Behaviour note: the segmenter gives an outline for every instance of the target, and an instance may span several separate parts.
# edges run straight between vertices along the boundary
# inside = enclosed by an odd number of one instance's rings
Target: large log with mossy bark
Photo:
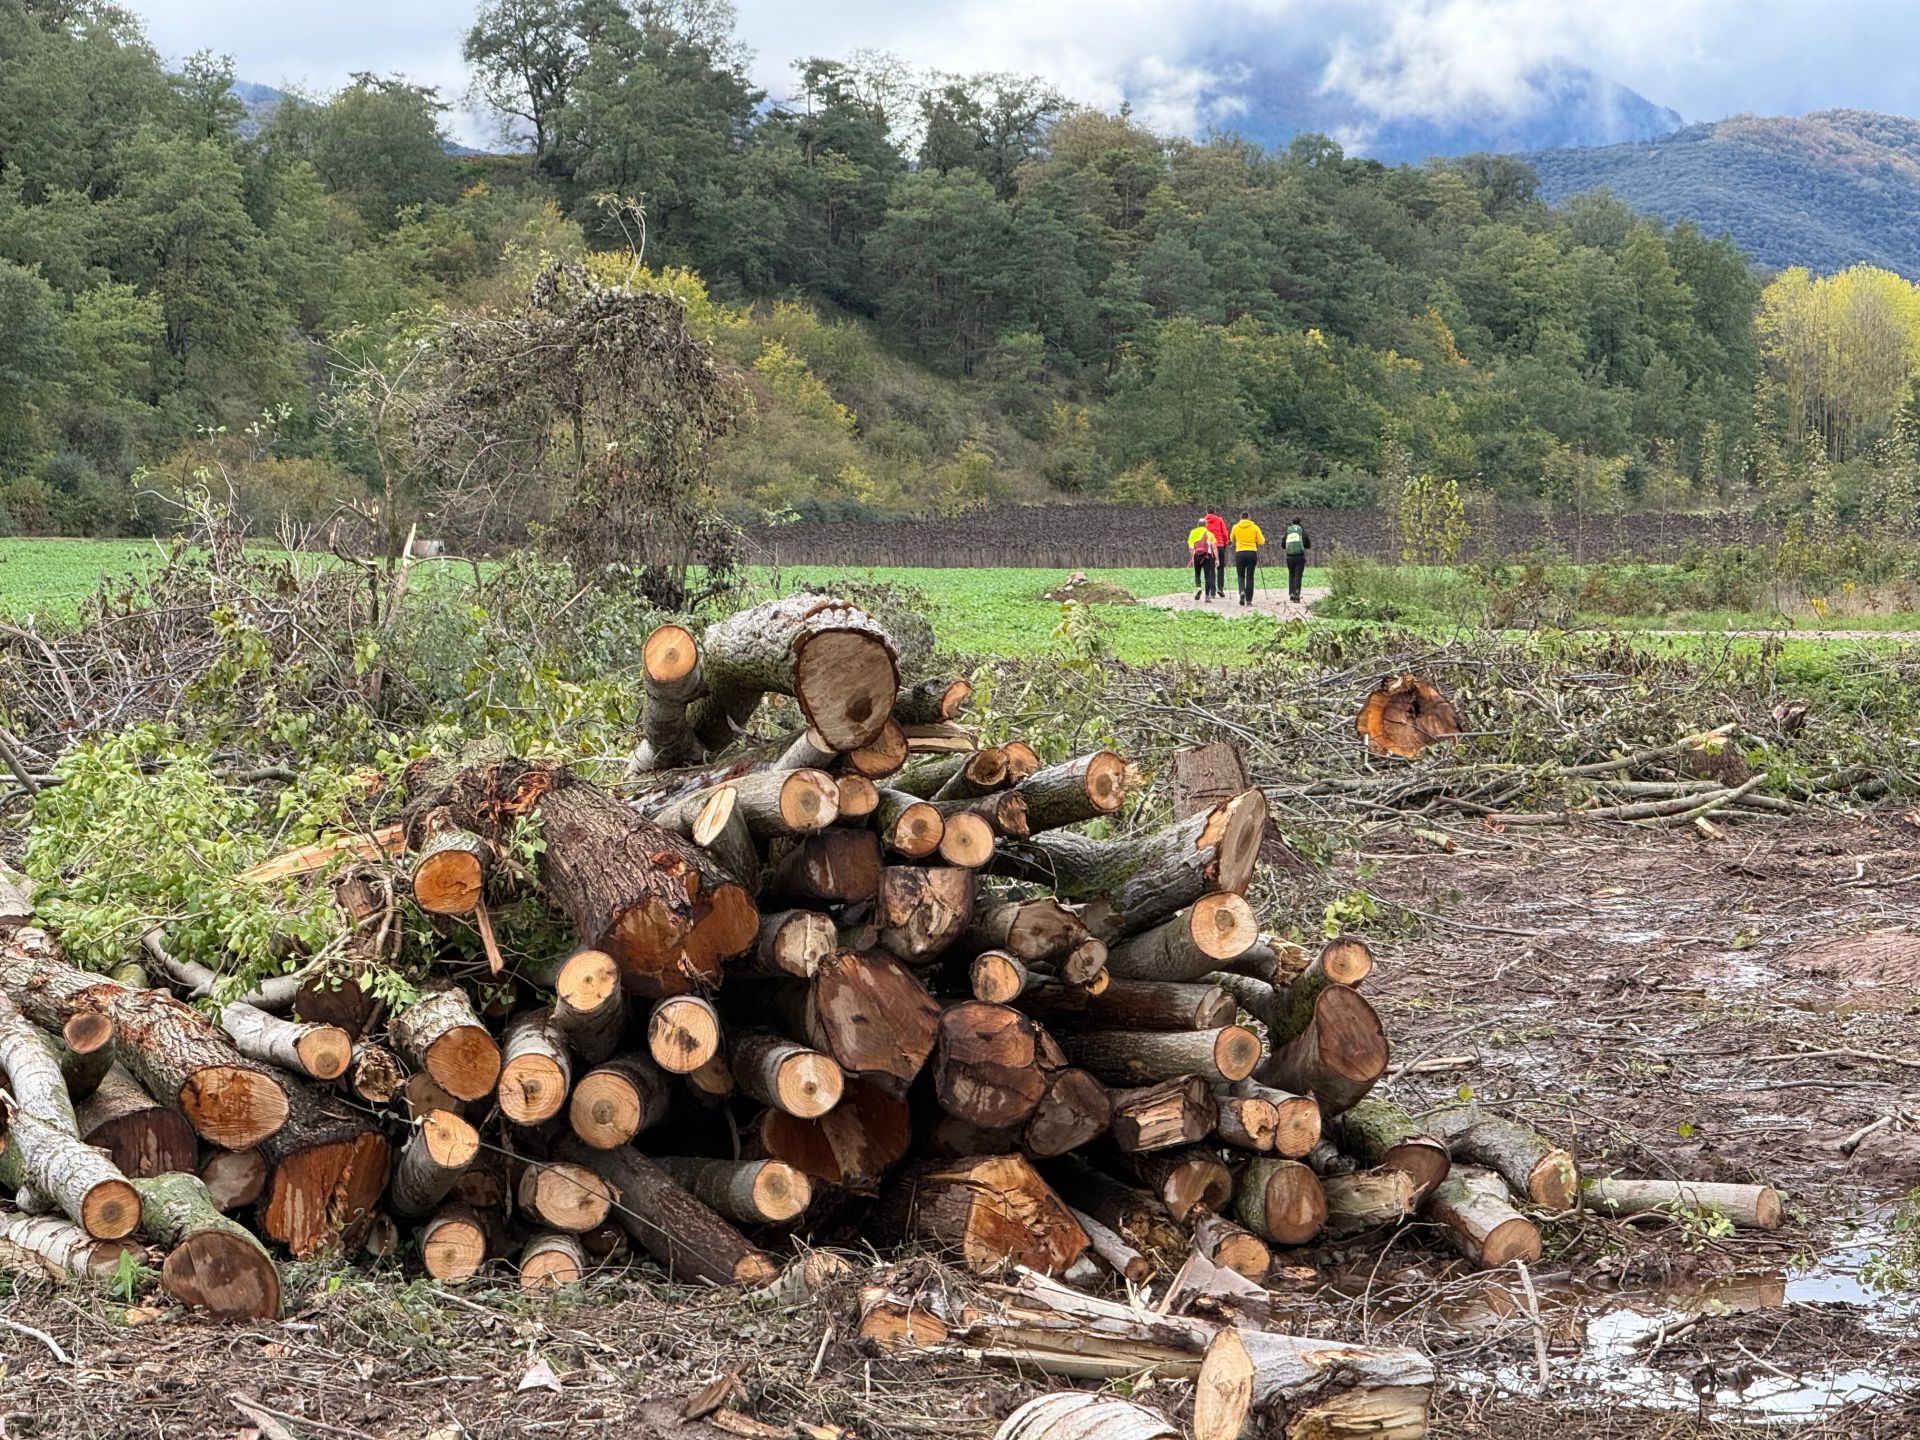
[[[409,768],[406,779],[410,808],[444,808],[458,825],[502,845],[522,822],[536,825],[543,842],[537,870],[544,893],[569,920],[582,944],[613,956],[630,991],[646,996],[684,993],[719,979],[722,960],[747,950],[758,936],[758,911],[748,891],[696,844],[639,816],[619,799],[561,766],[506,757],[477,746],[456,762],[424,761]]]
[[[1412,1184],[1414,1205],[1425,1199],[1445,1178],[1452,1162],[1447,1144],[1429,1134],[1399,1106],[1376,1096],[1367,1097],[1334,1119],[1330,1128],[1338,1145],[1362,1164],[1405,1172]]]
[[[133,1182],[139,1195],[141,1232],[169,1249],[161,1271],[162,1288],[181,1303],[203,1309],[217,1319],[276,1319],[281,1303],[280,1277],[271,1256],[251,1231],[219,1212],[206,1186],[192,1174],[170,1173]]]
[[[1377,1012],[1359,993],[1345,986],[1327,985],[1315,995],[1309,1025],[1284,1043],[1276,1042],[1276,1049],[1259,1068],[1255,1077],[1262,1083],[1295,1094],[1312,1094],[1328,1117],[1344,1113],[1364,1099],[1386,1070],[1390,1051]]]

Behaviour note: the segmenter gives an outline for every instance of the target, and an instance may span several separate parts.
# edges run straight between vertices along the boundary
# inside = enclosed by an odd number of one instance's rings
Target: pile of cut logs
[[[1250,1410],[1289,1415],[1316,1406],[1369,1433],[1418,1434],[1432,1371],[1417,1354],[1247,1334],[1217,1320],[1257,1316],[1274,1249],[1386,1231],[1419,1213],[1476,1265],[1537,1258],[1540,1235],[1515,1202],[1566,1210],[1579,1196],[1574,1157],[1516,1124],[1468,1109],[1416,1120],[1370,1092],[1389,1064],[1382,1024],[1358,988],[1374,962],[1364,943],[1338,939],[1314,954],[1264,936],[1245,896],[1268,823],[1263,795],[1250,788],[1156,830],[1121,832],[1129,766],[1106,751],[1047,765],[1025,743],[986,744],[964,724],[966,681],[901,682],[895,644],[872,618],[841,601],[799,595],[735,615],[696,636],[669,624],[645,644],[646,733],[625,783],[606,788],[565,767],[481,749],[412,766],[396,826],[272,862],[255,876],[334,884],[341,942],[296,972],[218,1004],[219,976],[147,936],[144,961],[171,989],[75,968],[17,893],[0,893],[0,1064],[10,1082],[0,1184],[15,1197],[0,1237],[54,1269],[95,1274],[144,1242],[165,1253],[164,1287],[218,1316],[274,1316],[281,1300],[269,1243],[301,1258],[364,1247],[457,1282],[498,1256],[532,1289],[565,1285],[598,1261],[636,1245],[685,1282],[766,1284],[784,1235],[846,1233],[931,1247],[1017,1284],[951,1311],[897,1273],[864,1296],[859,1333],[881,1348],[1003,1357],[1072,1376],[1205,1370],[1219,1435],[1231,1439]],[[421,922],[478,935],[492,963],[413,976],[418,998],[385,1015],[371,980]],[[579,948],[545,957],[502,956],[492,915],[516,891],[563,918]],[[1063,1286],[1116,1277],[1137,1289],[1165,1275],[1168,1286],[1155,1321]],[[765,695],[791,697],[801,725],[771,744],[748,733]],[[1663,1198],[1624,1189],[1590,1197],[1629,1211]]]

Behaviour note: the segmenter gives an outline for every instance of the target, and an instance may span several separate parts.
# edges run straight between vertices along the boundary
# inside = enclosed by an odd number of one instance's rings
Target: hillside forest
[[[354,511],[393,534],[403,514],[471,540],[511,541],[549,523],[591,467],[555,465],[554,452],[587,453],[589,431],[562,398],[489,412],[487,465],[532,482],[474,498],[446,459],[446,417],[471,399],[474,347],[521,324],[543,290],[645,295],[676,311],[711,356],[711,386],[659,444],[692,455],[734,518],[955,512],[1002,501],[1243,498],[1359,506],[1418,476],[1503,505],[1732,510],[1911,525],[1916,504],[1920,290],[1885,270],[1759,273],[1728,240],[1643,218],[1603,194],[1549,208],[1526,164],[1497,155],[1389,168],[1309,136],[1269,151],[1224,134],[1196,143],[1069,103],[1038,78],[913,73],[882,56],[803,60],[786,96],[759,93],[724,0],[487,0],[465,38],[474,94],[501,122],[503,154],[450,154],[446,95],[373,72],[244,126],[231,63],[203,52],[169,72],[128,13],[98,0],[0,0],[0,531],[142,534],[201,486],[233,500],[260,526],[314,527]],[[646,405],[601,414],[608,454],[652,422]],[[637,343],[672,345],[657,307],[635,315]]]

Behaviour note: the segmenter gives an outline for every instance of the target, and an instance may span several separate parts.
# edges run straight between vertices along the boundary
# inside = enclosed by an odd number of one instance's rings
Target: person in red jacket
[[[1228,569],[1232,563],[1229,541],[1229,527],[1217,509],[1210,508],[1202,522],[1214,539],[1216,572],[1214,594],[1223,597],[1226,593],[1226,578]]]

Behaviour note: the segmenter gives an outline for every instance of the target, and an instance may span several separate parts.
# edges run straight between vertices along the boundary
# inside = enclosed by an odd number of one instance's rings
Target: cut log
[[[1218,985],[1233,997],[1239,1009],[1247,1015],[1264,1023],[1275,1002],[1276,992],[1274,987],[1265,980],[1226,970],[1219,970],[1203,977],[1206,982]]]
[[[444,805],[455,822],[498,844],[524,818],[538,823],[543,841],[538,872],[541,887],[584,943],[613,955],[630,990],[648,996],[683,993],[718,976],[721,959],[744,951],[757,935],[758,913],[747,891],[695,844],[642,818],[616,797],[561,767],[481,752],[465,767],[426,760],[408,768],[406,780],[412,809]]]
[[[1271,1149],[1283,1158],[1304,1158],[1321,1142],[1323,1121],[1319,1105],[1313,1098],[1270,1087],[1248,1078],[1229,1087],[1232,1097],[1263,1101],[1274,1109],[1276,1120]]]
[[[1007,755],[1008,779],[1009,784],[1016,784],[1031,777],[1042,768],[1039,754],[1026,742],[1018,740],[1009,740],[1003,747]]]
[[[678,996],[660,1000],[654,1004],[647,1031],[648,1049],[655,1063],[670,1074],[687,1074],[701,1067],[720,1050],[724,1036],[719,1015],[711,1002],[696,996]]]
[[[1149,1252],[1178,1250],[1186,1239],[1156,1196],[1071,1156],[1047,1166],[1046,1177],[1064,1200],[1119,1235],[1136,1249]]]
[[[329,1102],[304,1086],[290,1090],[291,1110],[287,1124],[259,1145],[270,1171],[258,1208],[260,1227],[267,1238],[285,1245],[296,1259],[308,1259],[325,1249],[344,1245],[349,1250],[380,1201],[389,1180],[391,1153],[389,1143],[361,1114]]]
[[[1432,1363],[1417,1351],[1400,1347],[1373,1347],[1297,1335],[1223,1327],[1211,1341],[1195,1387],[1194,1440],[1233,1440],[1265,1434],[1345,1440],[1422,1440],[1428,1433],[1428,1417],[1436,1375]]]
[[[1257,1153],[1273,1152],[1279,1125],[1279,1111],[1273,1103],[1261,1098],[1220,1094],[1216,1096],[1219,1114],[1214,1133],[1217,1139],[1229,1145]],[[1318,1107],[1306,1100],[1307,1107],[1313,1111],[1317,1128]]]
[[[724,1098],[733,1094],[737,1086],[725,1053],[722,1049],[700,1067],[683,1077],[689,1090],[706,1101]]]
[[[814,1119],[832,1110],[841,1101],[845,1078],[833,1058],[766,1031],[749,1031],[735,1037],[729,1051],[729,1065],[738,1086],[746,1095],[783,1113],[803,1119]]]
[[[893,709],[894,718],[904,725],[931,724],[953,720],[964,713],[971,701],[974,688],[968,680],[930,678],[903,687],[896,697]]]
[[[351,1061],[353,1040],[346,1030],[333,1026],[290,1021],[247,1004],[235,1003],[221,1008],[221,1025],[242,1055],[316,1080],[331,1081],[345,1073]]]
[[[936,1095],[943,1110],[967,1123],[989,1130],[1010,1130],[1025,1123],[1039,1105],[1048,1087],[1039,1061],[1038,1028],[1030,1018],[1008,1007],[970,1000],[946,1008],[939,1017],[938,1044],[932,1068]]]
[[[864,1077],[902,1096],[934,1050],[940,1009],[919,980],[891,956],[875,952],[840,951],[803,987],[778,997],[789,1035],[832,1057],[850,1077]]]
[[[912,965],[935,960],[959,939],[973,919],[975,876],[972,869],[955,866],[925,868],[896,866],[883,869],[875,917],[878,928],[878,943],[889,952]]]
[[[94,1239],[119,1240],[133,1233],[139,1223],[139,1198],[132,1185],[107,1156],[80,1141],[70,1127],[71,1111],[56,1125],[15,1106],[7,1116],[3,1145],[0,1149],[0,1186],[13,1193],[31,1186]],[[47,1058],[57,1081],[58,1071],[49,1044]]]
[[[120,1240],[98,1240],[64,1218],[48,1215],[15,1214],[0,1216],[0,1240],[28,1256],[50,1274],[103,1282],[120,1268],[123,1255],[139,1255],[139,1248]]]
[[[871,743],[889,723],[900,685],[894,642],[868,614],[845,602],[802,592],[730,616],[706,630],[700,649],[700,664],[708,694],[689,715],[696,734],[711,752],[725,747],[750,718],[765,693],[793,696],[809,726],[831,750],[846,752]]]
[[[1483,1268],[1499,1269],[1517,1259],[1532,1263],[1538,1261],[1542,1252],[1541,1238],[1537,1228],[1509,1204],[1506,1183],[1494,1172],[1456,1165],[1429,1197],[1426,1206],[1427,1217],[1442,1227],[1444,1235],[1456,1251]]]
[[[759,1139],[766,1152],[821,1183],[858,1193],[872,1193],[889,1169],[905,1154],[913,1136],[907,1101],[875,1083],[850,1078],[839,1105],[819,1119],[806,1120],[769,1110],[760,1117]]]
[[[385,1107],[403,1097],[408,1077],[405,1067],[395,1055],[383,1046],[365,1040],[354,1043],[345,1083],[348,1090],[359,1099],[374,1106]]]
[[[1451,1161],[1447,1145],[1429,1135],[1401,1107],[1377,1097],[1366,1098],[1336,1118],[1331,1127],[1336,1144],[1364,1165],[1404,1171],[1414,1186],[1412,1205],[1418,1206],[1447,1176]]]
[[[1374,1008],[1357,992],[1345,986],[1327,986],[1315,996],[1312,1024],[1269,1056],[1258,1072],[1260,1082],[1292,1093],[1313,1095],[1327,1116],[1337,1116],[1363,1100],[1386,1069],[1389,1054],[1386,1038]]]
[[[229,1213],[255,1203],[264,1190],[268,1176],[268,1164],[257,1150],[234,1152],[217,1150],[210,1153],[200,1168],[200,1178],[217,1210]]]
[[[450,985],[430,993],[412,1007],[395,1016],[389,1027],[388,1036],[402,1055],[449,1094],[462,1102],[479,1099],[492,1093],[499,1077],[501,1058],[499,1047],[476,1015],[463,989]]]
[[[910,755],[906,734],[901,726],[890,718],[873,740],[846,752],[846,766],[860,777],[878,781],[892,776],[904,766]]]
[[[181,1303],[206,1310],[216,1319],[278,1319],[282,1291],[277,1268],[262,1243],[248,1230],[219,1212],[206,1186],[191,1173],[171,1173],[134,1182],[139,1196],[140,1231],[169,1249],[160,1274],[163,1289]]]
[[[838,821],[842,823],[867,821],[877,809],[879,802],[879,789],[871,779],[859,774],[841,774],[836,779]]]
[[[1053,1069],[1047,1076],[1047,1089],[1021,1132],[1021,1146],[1029,1155],[1039,1158],[1057,1157],[1087,1144],[1107,1132],[1112,1122],[1112,1104],[1106,1089],[1090,1072],[1074,1067]]]
[[[411,891],[416,904],[431,915],[462,916],[471,914],[485,898],[485,889],[493,864],[494,848],[483,839],[448,822],[433,828],[419,847],[411,866]]]
[[[974,919],[964,942],[976,950],[1003,950],[1024,962],[1050,961],[1067,954],[1089,936],[1080,918],[1049,895],[1021,900],[1005,899],[977,900]]]
[[[1306,1165],[1287,1159],[1260,1157],[1251,1161],[1238,1177],[1234,1201],[1235,1217],[1256,1234],[1282,1246],[1303,1245],[1321,1231],[1327,1218],[1327,1204],[1320,1178]]]
[[[1157,1267],[1117,1231],[1103,1224],[1089,1213],[1070,1206],[1071,1215],[1088,1237],[1091,1250],[1107,1268],[1133,1286],[1144,1286],[1152,1277]]]
[[[738,803],[738,794],[728,785],[713,793],[693,821],[690,838],[721,872],[736,882],[749,894],[758,889],[762,878],[761,854]]]
[[[666,1076],[646,1056],[616,1056],[584,1075],[574,1088],[569,1107],[569,1125],[575,1135],[592,1148],[613,1149],[626,1144],[639,1132],[661,1122],[668,1110],[672,1092]]]
[[[78,1136],[85,1144],[104,1150],[117,1168],[129,1178],[146,1178],[174,1171],[194,1171],[197,1154],[195,1134],[183,1114],[160,1105],[123,1069],[114,1065],[90,1097],[77,1108]]]
[[[606,1221],[616,1199],[621,1196],[617,1183],[586,1159],[632,1152],[595,1150],[571,1140],[563,1143],[562,1160],[528,1163],[521,1172],[516,1189],[518,1205],[548,1227],[572,1233],[588,1232]],[[629,1196],[623,1203],[636,1203]]]
[[[1776,1230],[1784,1223],[1784,1207],[1779,1191],[1764,1185],[1607,1177],[1588,1180],[1581,1185],[1582,1204],[1600,1213],[1626,1217],[1690,1210],[1723,1216],[1740,1228]]]
[[[618,1047],[626,1015],[625,996],[617,963],[603,951],[588,949],[571,953],[545,974],[526,976],[553,992],[552,1025],[570,1047],[590,1064],[597,1064],[611,1056]]]
[[[975,817],[987,824],[994,835],[1015,839],[1026,839],[1030,832],[1024,800],[1013,791],[1001,791],[974,798],[932,802],[950,828],[955,817],[963,814]]]
[[[1328,1215],[1327,1231],[1336,1238],[1398,1225],[1411,1216],[1421,1198],[1414,1178],[1405,1170],[1384,1165],[1340,1175],[1322,1176]]]
[[[581,1164],[592,1166],[621,1196],[617,1217],[632,1239],[656,1258],[674,1279],[684,1282],[705,1281],[716,1284],[764,1285],[778,1274],[778,1267],[719,1216],[680,1186],[658,1164],[628,1147],[604,1152],[569,1143],[562,1151]]]
[[[637,773],[695,763],[704,758],[705,748],[694,734],[686,711],[704,692],[697,642],[683,626],[668,624],[654,628],[642,647],[642,667],[647,698],[644,737],[632,760],[630,770]]]
[[[1370,754],[1412,758],[1431,745],[1456,739],[1462,730],[1459,715],[1446,695],[1424,678],[1410,673],[1382,679],[1356,715],[1355,731],[1364,738]]]
[[[1064,1031],[1057,1037],[1073,1061],[1110,1084],[1135,1085],[1193,1075],[1228,1083],[1246,1078],[1260,1061],[1260,1039],[1254,1031],[1236,1025],[1201,1031],[1168,1032],[1101,1030]]]
[[[584,1275],[588,1265],[586,1254],[579,1239],[572,1235],[559,1232],[546,1231],[533,1235],[522,1250],[519,1265],[519,1285],[522,1291],[532,1293],[547,1293],[578,1282]]]
[[[1106,970],[1108,948],[1103,941],[1089,936],[1074,944],[1055,964],[1058,979],[1084,988],[1090,996],[1104,993],[1112,978]]]
[[[949,865],[976,871],[985,866],[995,853],[997,837],[993,824],[978,814],[960,811],[943,817],[943,827],[937,849],[939,856]]]
[[[1018,999],[1033,980],[1031,974],[1019,959],[1003,951],[986,950],[972,959],[968,971],[970,992],[976,1000],[997,1004],[1006,1004]]]
[[[1183,1440],[1180,1428],[1156,1412],[1124,1400],[1080,1391],[1064,1391],[1038,1397],[1015,1410],[995,1433],[994,1440]]]
[[[1111,1137],[1121,1150],[1136,1153],[1202,1141],[1216,1127],[1218,1106],[1205,1079],[1191,1074],[1149,1086],[1113,1091],[1110,1095],[1112,1110]]]
[[[880,838],[870,830],[841,828],[806,837],[793,846],[779,867],[771,889],[788,904],[813,907],[870,902],[878,893],[883,865]]]
[[[1303,1032],[1313,1020],[1316,1001],[1323,990],[1334,985],[1355,986],[1372,971],[1371,951],[1357,939],[1345,938],[1330,941],[1312,963],[1283,989],[1279,989],[1265,1016],[1275,1048]]]
[[[988,746],[962,758],[929,798],[937,800],[962,799],[981,796],[1001,788],[1007,784],[1007,753],[1003,747]]]
[[[818,832],[834,822],[838,815],[839,789],[834,777],[817,768],[802,768],[784,771],[765,770],[748,772],[728,782],[736,793],[736,804],[752,835],[761,839]]]
[[[241,1056],[225,1034],[192,1009],[156,990],[135,990],[65,964],[45,932],[24,928],[0,941],[0,987],[37,1026],[58,1030],[77,1014],[98,1010],[114,1021],[116,1055],[153,1097],[180,1109],[203,1140],[229,1148],[248,1148],[279,1128],[287,1119],[287,1095],[280,1082],[267,1070]]]
[[[1263,1281],[1272,1267],[1272,1255],[1267,1243],[1223,1215],[1207,1212],[1195,1216],[1191,1236],[1195,1248],[1211,1262],[1255,1281]]]
[[[655,1163],[678,1185],[722,1217],[736,1223],[749,1225],[786,1223],[803,1213],[811,1201],[812,1187],[805,1174],[779,1160],[737,1160],[657,1157]]]
[[[1089,995],[1076,987],[1062,985],[1038,987],[1021,999],[1020,1008],[1049,1024],[1137,1031],[1187,1031],[1218,1028],[1233,1025],[1237,1008],[1228,992],[1216,985],[1116,978],[1097,995]]]
[[[114,1063],[114,1025],[110,1017],[100,1012],[84,1012],[72,1016],[64,1023],[57,1059],[69,1099],[77,1106],[93,1094]]]
[[[1008,1154],[953,1161],[936,1160],[909,1165],[896,1174],[875,1218],[882,1233],[921,1240],[954,1254],[969,1270],[981,1274],[995,1273],[1017,1264],[1047,1276],[1062,1272],[1088,1248],[1088,1238],[1068,1209],[1022,1156]]]
[[[357,1038],[364,1037],[384,1011],[383,1003],[373,992],[371,979],[362,969],[358,976],[330,968],[303,974],[292,1005],[293,1018],[307,1023],[335,1025]],[[359,983],[360,977],[369,979],[365,986]]]
[[[771,768],[780,769],[811,768],[832,771],[841,761],[841,754],[829,746],[813,730],[803,728]]]
[[[73,1104],[60,1063],[60,1047],[47,1033],[30,1022],[4,993],[0,993],[0,1070],[4,1070],[9,1093],[14,1106],[61,1133],[78,1140],[80,1134]]]
[[[755,946],[728,967],[731,974],[778,977],[811,978],[836,947],[836,933],[833,917],[819,911],[798,909],[779,911],[763,916]]]
[[[459,1116],[441,1110],[426,1114],[403,1147],[395,1164],[389,1200],[394,1213],[406,1218],[417,1218],[431,1214],[452,1191],[461,1174],[474,1162],[480,1151],[480,1138],[474,1128]]]
[[[407,1076],[403,1089],[404,1105],[407,1118],[416,1121],[437,1109],[461,1114],[466,1103],[449,1094],[427,1072],[419,1071]]]
[[[1233,1174],[1217,1155],[1198,1145],[1124,1154],[1125,1166],[1163,1204],[1176,1223],[1186,1223],[1198,1212],[1217,1212],[1223,1210],[1234,1195]]]
[[[873,817],[875,828],[888,847],[909,859],[926,859],[938,849],[945,826],[944,818],[932,804],[890,789],[882,789]]]
[[[1578,1166],[1573,1155],[1517,1122],[1470,1107],[1455,1107],[1425,1117],[1428,1130],[1445,1142],[1454,1159],[1494,1170],[1502,1176],[1519,1196],[1558,1212],[1572,1208],[1580,1194]]]
[[[1184,911],[1142,933],[1110,945],[1106,968],[1118,978],[1160,981],[1194,981],[1218,969],[1257,940],[1258,927],[1250,905],[1242,896],[1229,891],[1204,896]]]
[[[466,1204],[453,1204],[442,1208],[419,1232],[419,1247],[423,1266],[429,1275],[438,1280],[455,1283],[468,1279],[477,1272],[485,1261],[487,1250],[486,1229],[478,1213]]]
[[[501,1063],[496,1091],[501,1110],[514,1124],[535,1126],[558,1114],[565,1104],[571,1081],[571,1064],[565,1043],[553,1022],[553,1010],[544,1008],[521,1013],[509,1022],[501,1040]]]
[[[1243,894],[1250,881],[1269,810],[1259,790],[1248,790],[1195,817],[1146,835],[1100,841],[1070,832],[1051,832],[999,849],[992,864],[995,872],[1047,885],[1062,897],[1088,902],[1082,913],[1094,935],[1109,940],[1150,928],[1217,890]]]
[[[1017,781],[1014,792],[1025,804],[1029,831],[1037,833],[1075,825],[1117,812],[1124,800],[1127,765],[1121,757],[1108,751],[1101,751],[1037,771]]]

